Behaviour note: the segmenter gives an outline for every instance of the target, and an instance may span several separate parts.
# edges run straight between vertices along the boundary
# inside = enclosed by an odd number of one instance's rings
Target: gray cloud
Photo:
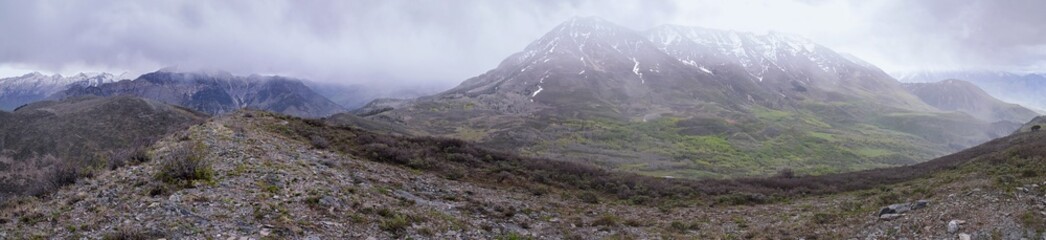
[[[760,32],[772,30],[801,34],[841,51],[853,53],[889,70],[928,68],[981,67],[1034,70],[1046,68],[1046,36],[1040,26],[1046,18],[1034,11],[1046,7],[1044,1],[914,1],[892,0],[848,2],[799,0],[793,1],[625,1],[574,0],[570,1],[288,1],[4,1],[0,1],[0,27],[6,36],[0,39],[0,67],[58,72],[84,69],[123,70],[142,73],[166,66],[228,70],[237,73],[263,73],[280,74],[331,82],[409,85],[424,83],[448,86],[492,68],[511,53],[517,52],[562,21],[574,16],[599,16],[633,29],[642,29],[669,23]]]

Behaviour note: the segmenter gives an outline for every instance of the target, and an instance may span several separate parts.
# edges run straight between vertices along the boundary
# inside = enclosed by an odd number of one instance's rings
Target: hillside
[[[230,113],[242,108],[258,109],[305,117],[326,117],[346,110],[322,96],[305,85],[299,80],[285,77],[252,75],[248,76],[237,76],[224,72],[181,72],[165,69],[145,74],[136,79],[103,84],[96,86],[75,86],[55,94],[50,98],[61,99],[74,96],[109,96],[128,95],[151,99],[170,104],[182,106],[198,111],[214,115]]]
[[[997,98],[1010,103],[1015,103],[1040,111],[1046,110],[1046,95],[1040,93],[1046,90],[1046,75],[1039,73],[1023,73],[996,71],[956,70],[954,71],[918,71],[895,73],[896,78],[903,82],[935,82],[950,79],[962,79],[970,82]]]
[[[1028,132],[1032,131],[1036,129],[1042,130],[1042,128],[1046,127],[1046,116],[1038,116],[1033,119],[1029,122],[1023,125],[1017,132]],[[1036,126],[1040,126],[1037,129]]]
[[[66,77],[57,74],[49,76],[36,72],[25,74],[25,75],[0,79],[0,110],[5,111],[10,111],[20,106],[30,103],[43,100],[47,97],[57,92],[65,89],[73,85],[86,86],[94,86],[122,79],[126,76],[120,75],[119,76],[106,73],[82,73]]]
[[[971,115],[981,120],[990,122],[1005,121],[1016,123],[1024,123],[1040,114],[1016,104],[1006,103],[991,96],[972,83],[963,80],[949,79],[943,81],[927,83],[904,83],[906,89],[930,105],[945,111],[960,111]]]
[[[955,238],[960,234],[983,238],[1008,239],[1038,239],[1046,229],[1046,215],[1040,212],[1046,202],[1046,177],[1042,163],[1046,132],[1018,133],[958,153],[913,166],[825,176],[799,177],[786,174],[772,178],[698,181],[645,177],[552,160],[528,159],[478,148],[462,141],[421,137],[397,137],[262,112],[239,112],[168,136],[148,149],[155,157],[152,161],[107,172],[69,186],[45,198],[24,197],[0,207],[1,237],[98,238],[346,238],[411,239],[528,238],[579,239],[627,238],[778,239],[786,238],[827,239],[927,239]],[[164,175],[188,160],[195,172],[208,172],[169,180]],[[886,205],[918,201],[924,203],[895,215],[879,213]],[[455,171],[462,166],[474,171]],[[955,230],[948,230],[954,219]]]
[[[166,134],[186,128],[203,120],[206,116],[189,110],[153,101],[124,96],[120,97],[81,97],[58,101],[45,101],[29,104],[13,112],[0,112],[0,187],[0,203],[12,194],[29,193],[37,194],[46,192],[55,185],[67,184],[75,181],[77,177],[89,175],[95,172],[119,166],[142,156],[138,150],[148,146]]]
[[[788,167],[801,173],[819,174],[912,164],[966,148],[1011,133],[1019,124],[994,124],[959,113],[939,111],[905,90],[901,84],[879,69],[802,38],[778,33],[762,35],[680,26],[664,26],[637,32],[597,18],[577,18],[564,22],[520,52],[507,57],[499,66],[443,93],[407,101],[379,100],[355,112],[369,119],[400,124],[416,134],[451,137],[480,142],[489,147],[511,150],[531,156],[573,160],[651,175],[694,178],[768,175]]]

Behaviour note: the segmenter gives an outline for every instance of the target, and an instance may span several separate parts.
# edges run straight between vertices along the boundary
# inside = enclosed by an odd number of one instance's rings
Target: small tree
[[[1031,127],[1031,131],[1039,131],[1041,128],[1041,126],[1039,125],[1035,125]]]

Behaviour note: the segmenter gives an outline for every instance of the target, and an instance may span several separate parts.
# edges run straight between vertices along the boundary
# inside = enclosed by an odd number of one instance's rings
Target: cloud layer
[[[800,34],[840,51],[852,53],[888,70],[906,70],[930,68],[991,68],[1040,71],[1046,68],[1046,33],[1042,29],[1046,16],[1035,11],[1046,8],[1046,1],[914,1],[892,0],[868,1],[679,1],[663,0],[607,1],[585,0],[557,1],[476,1],[458,0],[436,1],[301,1],[279,0],[245,1],[32,1],[0,0],[0,28],[6,36],[0,39],[0,68],[57,72],[91,70],[145,72],[166,66],[228,70],[235,73],[281,74],[329,82],[411,85],[421,83],[449,86],[490,69],[561,22],[573,16],[598,16],[637,30],[668,23],[758,32],[773,30]]]

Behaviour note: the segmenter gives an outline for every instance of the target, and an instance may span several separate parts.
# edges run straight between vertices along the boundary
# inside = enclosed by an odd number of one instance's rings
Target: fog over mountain
[[[1007,1],[845,1],[616,1],[612,4],[589,0],[555,1],[316,1],[303,3],[290,0],[205,2],[179,1],[0,1],[0,28],[18,37],[0,38],[0,77],[20,76],[33,71],[71,75],[81,72],[146,73],[167,66],[218,69],[238,74],[276,74],[317,81],[402,87],[425,81],[447,89],[494,66],[503,58],[572,16],[597,16],[633,29],[648,29],[665,23],[761,33],[776,31],[802,35],[837,51],[852,54],[888,71],[965,67],[1013,70],[1034,70],[1043,68],[1046,51],[1046,32],[1038,25],[1046,20],[1046,15],[1036,13],[1046,2],[1029,0]]]
[[[1046,84],[1046,1],[1040,0],[427,0],[153,0],[0,0],[0,155],[0,240],[15,239],[961,239],[1046,240]]]

